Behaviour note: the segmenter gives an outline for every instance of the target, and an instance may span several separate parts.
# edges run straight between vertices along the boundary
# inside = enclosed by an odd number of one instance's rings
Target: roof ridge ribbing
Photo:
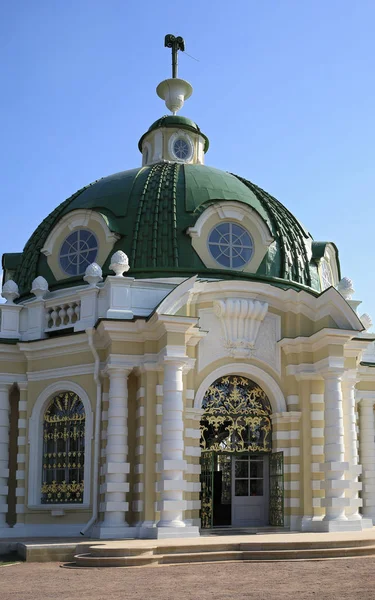
[[[179,168],[179,164],[157,163],[151,167],[144,185],[138,207],[131,252],[131,263],[136,269],[143,266],[166,267],[172,259],[173,266],[177,267],[178,263],[176,197],[177,191],[177,180]]]
[[[260,187],[245,179],[237,175],[233,174],[256,195],[270,216],[280,248],[281,254],[281,266],[282,270],[281,277],[304,284],[308,286],[312,284],[308,258],[305,241],[309,236],[299,221],[281,202]]]

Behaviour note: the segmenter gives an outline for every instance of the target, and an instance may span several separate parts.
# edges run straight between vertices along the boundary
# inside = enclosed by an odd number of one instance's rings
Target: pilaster
[[[190,537],[199,535],[198,527],[186,527],[184,520],[184,513],[187,507],[184,498],[184,493],[186,486],[184,474],[186,470],[186,461],[184,457],[184,429],[183,412],[184,408],[183,401],[183,370],[190,362],[187,356],[180,357],[166,355],[164,359],[164,371],[162,417],[161,459],[160,464],[161,478],[158,484],[160,495],[159,507],[160,513],[160,520],[157,525],[157,537]]]
[[[10,386],[6,384],[0,383],[0,530],[3,528],[7,528],[6,518],[8,507],[7,503],[9,468],[8,470],[9,450],[9,392]]]
[[[325,459],[321,466],[325,476],[325,480],[321,482],[321,487],[326,491],[322,504],[326,511],[323,520],[325,531],[335,531],[347,528],[341,526],[341,522],[348,521],[344,511],[351,501],[345,496],[345,490],[349,487],[349,483],[346,479],[346,473],[349,467],[349,463],[345,461],[343,409],[341,383],[343,369],[332,369],[322,373],[325,385],[324,390],[324,453]]]
[[[26,451],[27,429],[27,382],[20,382],[18,385],[20,392],[18,419],[17,455],[16,488],[16,506],[17,522],[15,527],[23,527],[25,522],[25,484],[26,462]]]
[[[126,498],[129,488],[127,480],[130,465],[127,461],[128,451],[127,439],[128,435],[128,388],[127,381],[131,368],[117,366],[107,366],[106,371],[110,378],[108,413],[107,438],[106,450],[105,481],[101,490],[105,495],[105,500],[100,509],[104,514],[104,520],[95,528],[93,535],[106,539],[122,537],[135,537],[135,528],[129,527],[125,517],[129,507]]]
[[[373,396],[362,398],[360,402],[360,457],[362,465],[362,482],[363,488],[362,493],[363,507],[362,512],[364,517],[371,519],[375,524],[375,424],[374,413],[375,391]]]
[[[301,417],[302,413],[298,411],[283,412],[275,413],[271,414],[272,426],[272,452],[283,452],[284,462],[284,526],[288,527],[293,530],[299,527],[301,505],[300,498],[300,476],[301,470],[300,437]]]
[[[362,484],[358,481],[358,477],[361,473],[362,469],[358,462],[357,432],[355,406],[355,388],[357,380],[357,376],[355,371],[347,371],[342,380],[343,407],[345,438],[345,459],[349,464],[348,476],[349,486],[346,491],[346,497],[350,499],[350,504],[346,507],[345,512],[347,519],[361,521],[362,517],[359,513],[359,507],[362,506],[362,501],[359,497],[359,492],[362,488]]]

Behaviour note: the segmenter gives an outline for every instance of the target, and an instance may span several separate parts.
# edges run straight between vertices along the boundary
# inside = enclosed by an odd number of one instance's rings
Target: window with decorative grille
[[[85,412],[83,404],[78,395],[73,392],[65,391],[54,396],[44,413],[43,424],[43,458],[41,500],[41,504],[70,504],[83,502],[84,480],[85,425]]]

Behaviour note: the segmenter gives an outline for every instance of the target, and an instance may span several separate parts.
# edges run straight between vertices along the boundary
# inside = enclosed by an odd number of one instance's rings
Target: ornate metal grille
[[[270,455],[270,493],[269,516],[269,521],[270,525],[284,527],[284,480],[283,473],[284,475],[283,452],[275,452]]]
[[[84,455],[85,433],[85,412],[83,404],[78,395],[72,392],[65,391],[55,396],[44,414],[43,431],[43,461],[41,497],[42,504],[53,503],[82,503],[84,487]]]
[[[203,400],[202,407],[205,411],[201,421],[201,445],[203,451],[228,452],[238,453],[243,452],[271,452],[271,405],[265,393],[256,383],[242,376],[227,376],[216,380],[208,389]]]
[[[214,452],[206,452],[202,454],[201,461],[201,512],[200,510],[201,524],[201,528],[211,528],[213,525],[213,490],[214,482],[213,484],[214,464]]]

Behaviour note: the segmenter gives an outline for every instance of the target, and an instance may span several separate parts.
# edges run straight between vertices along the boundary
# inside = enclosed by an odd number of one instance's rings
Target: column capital
[[[178,368],[181,368],[183,371],[183,373],[187,373],[189,371],[194,367],[196,359],[191,358],[187,356],[171,356],[165,355],[163,359],[164,366],[169,365],[174,365]]]
[[[133,369],[134,367],[131,365],[115,365],[107,364],[103,370],[102,369],[102,373],[104,376],[115,377],[123,377],[127,378]]]
[[[135,367],[135,373],[138,375],[149,372],[159,372],[163,370],[163,365],[158,362],[154,362],[150,361],[149,362],[145,362],[140,365]]]
[[[3,382],[0,381],[0,393],[3,392],[9,392],[10,388],[11,388],[12,384]]]
[[[351,369],[346,371],[345,371],[342,377],[342,384],[346,386],[353,386],[354,388],[355,384],[359,381],[359,375],[356,369]]]
[[[344,373],[345,372],[343,367],[328,367],[325,369],[323,369],[319,371],[320,375],[322,376],[324,380],[342,380]]]
[[[367,396],[359,398],[360,406],[373,407],[375,403],[375,395],[373,396]]]
[[[290,411],[286,412],[273,413],[270,417],[273,424],[280,423],[282,422],[285,423],[299,422],[300,419],[302,414],[300,411]]]

